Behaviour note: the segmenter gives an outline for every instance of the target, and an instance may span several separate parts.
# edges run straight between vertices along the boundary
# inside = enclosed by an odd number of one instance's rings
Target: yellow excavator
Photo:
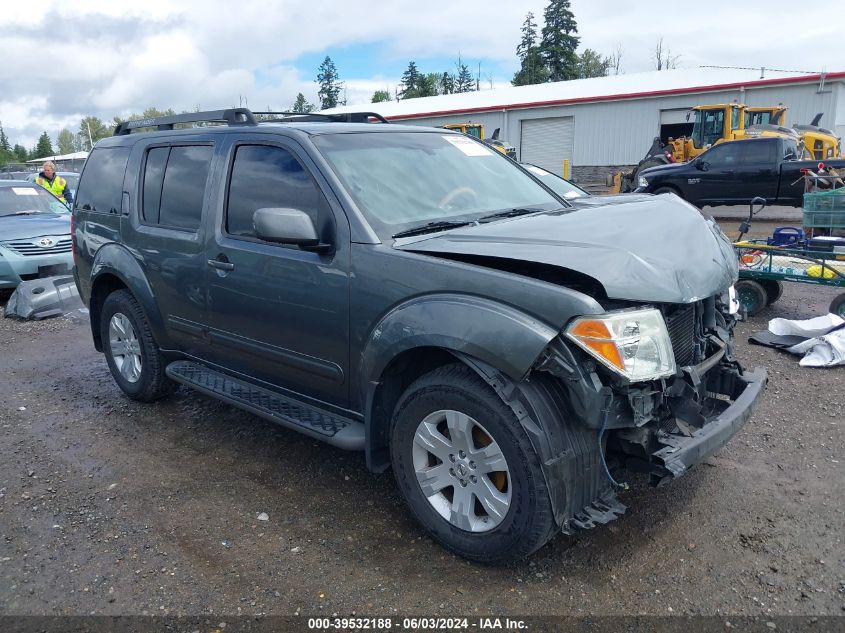
[[[687,115],[687,122],[693,117],[693,128],[690,136],[668,139],[665,144],[657,137],[646,155],[631,172],[620,172],[608,177],[608,185],[614,193],[632,191],[636,186],[638,173],[650,167],[673,162],[686,162],[696,157],[712,145],[722,142],[764,136],[777,136],[793,138],[797,143],[804,158],[820,160],[839,157],[841,153],[841,141],[833,132],[818,126],[822,113],[818,114],[809,125],[796,125],[792,128],[785,126],[786,108],[781,105],[776,106],[752,107],[736,103],[694,106]]]
[[[507,156],[515,160],[516,158],[516,148],[513,146],[499,139],[499,127],[494,130],[493,134],[490,138],[485,137],[484,128],[483,124],[469,122],[465,123],[446,124],[440,127],[445,129],[456,130],[466,135],[471,136],[489,145],[494,149]]]

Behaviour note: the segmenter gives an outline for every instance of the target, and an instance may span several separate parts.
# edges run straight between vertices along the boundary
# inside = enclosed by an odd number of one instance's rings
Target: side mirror
[[[699,159],[700,160],[696,160],[694,164],[697,169],[701,171],[705,171],[705,172],[709,170],[710,164],[706,161]]]
[[[321,243],[313,222],[310,216],[302,210],[290,208],[262,208],[255,211],[253,218],[253,222],[257,237],[266,241],[285,244],[292,244],[298,246],[304,250],[313,250],[319,252],[325,252],[331,250],[331,245]]]

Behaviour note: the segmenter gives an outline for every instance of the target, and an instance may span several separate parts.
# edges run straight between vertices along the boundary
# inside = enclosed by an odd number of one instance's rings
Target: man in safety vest
[[[63,178],[55,174],[55,164],[51,161],[47,161],[42,165],[42,170],[35,179],[36,184],[40,185],[62,201],[69,205],[72,203],[72,195],[70,190],[67,186],[67,181]]]

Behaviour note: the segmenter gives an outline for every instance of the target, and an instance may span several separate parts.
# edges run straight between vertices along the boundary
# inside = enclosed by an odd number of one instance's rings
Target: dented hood
[[[705,219],[698,210],[673,194],[632,198],[627,201],[616,199],[613,204],[540,213],[455,229],[397,241],[394,246],[402,250],[431,254],[502,258],[534,262],[577,271],[601,282],[609,298],[648,302],[689,303],[723,291],[736,281],[738,275],[736,259],[731,244],[712,219]]]

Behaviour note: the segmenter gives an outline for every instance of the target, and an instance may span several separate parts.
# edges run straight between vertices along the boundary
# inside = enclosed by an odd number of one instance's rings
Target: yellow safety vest
[[[52,183],[44,178],[38,176],[34,182],[49,191],[63,202],[66,202],[64,194],[67,183],[65,179],[57,175],[53,179]]]

